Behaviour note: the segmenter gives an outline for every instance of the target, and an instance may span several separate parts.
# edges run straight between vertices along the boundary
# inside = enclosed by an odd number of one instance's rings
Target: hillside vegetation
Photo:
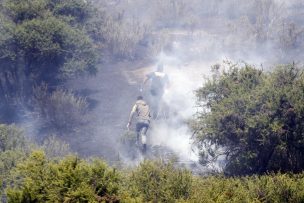
[[[29,143],[25,141],[23,133],[14,126],[1,125],[0,131],[1,141],[1,176],[3,197],[7,198],[8,202],[304,202],[304,185],[302,145],[303,141],[302,131],[303,99],[303,87],[304,83],[302,71],[293,65],[283,67],[279,66],[271,72],[266,72],[248,65],[241,68],[236,65],[229,64],[229,68],[220,73],[218,65],[213,67],[214,74],[213,78],[197,91],[199,102],[211,110],[200,112],[193,125],[197,129],[196,138],[201,147],[201,163],[206,164],[220,157],[225,157],[224,173],[213,175],[198,176],[185,169],[178,167],[174,161],[168,162],[154,160],[142,162],[138,167],[127,169],[119,163],[111,167],[101,160],[96,158],[82,159],[70,152],[66,144],[55,138],[50,139],[41,146],[33,144],[29,148]],[[262,174],[260,175],[243,176],[247,174]]]
[[[0,0],[0,187],[1,201],[14,203],[61,202],[69,203],[80,202],[274,202],[304,202],[304,76],[303,67],[292,60],[301,60],[304,48],[303,5],[302,1],[257,0],[231,1],[213,0],[157,0],[153,1],[79,0]],[[84,91],[74,92],[68,86],[68,80],[80,81],[97,74],[101,67],[114,67],[119,60],[124,68],[124,60],[132,63],[135,59],[145,65],[161,54],[167,54],[175,67],[187,69],[188,62],[197,62],[199,70],[201,61],[218,59],[228,53],[238,57],[251,56],[259,61],[259,57],[280,64],[266,69],[249,64],[226,61],[222,64],[212,66],[209,79],[201,78],[202,86],[196,86],[197,114],[190,120],[183,119],[179,124],[191,126],[194,144],[198,149],[201,166],[215,166],[211,171],[196,174],[181,166],[178,160],[145,160],[132,167],[116,160],[111,166],[99,157],[91,157],[76,153],[86,151],[89,156],[107,143],[105,139],[111,138],[117,147],[117,135],[102,131],[99,125],[105,125],[93,116],[94,106],[105,105],[99,100],[86,97],[99,91],[82,87]],[[101,88],[111,90],[104,92],[112,94],[111,88],[125,78],[121,76],[112,81],[111,76],[124,73],[108,68],[109,83],[96,80]],[[109,108],[106,112],[97,112],[98,116],[108,118],[123,117],[121,112]],[[119,93],[115,92],[115,97],[123,108],[128,105]],[[31,123],[29,128],[22,129],[18,124]],[[109,127],[125,129],[119,122]],[[105,93],[105,102],[114,103]],[[95,148],[84,144],[89,139]],[[129,85],[126,89],[135,88],[135,84]],[[66,141],[77,143],[71,147]],[[97,134],[98,140],[90,139]]]
[[[1,158],[0,163],[2,187],[2,196],[9,202],[304,202],[304,174],[272,174],[238,178],[218,176],[207,176],[201,177],[193,175],[185,169],[175,167],[174,162],[150,161],[145,161],[135,168],[126,170],[121,168],[116,169],[107,165],[104,161],[95,158],[89,159],[81,159],[75,155],[66,153],[65,158],[61,152],[59,157],[46,152],[55,151],[60,152],[58,145],[47,145],[48,147],[29,151],[24,144],[23,135],[15,126],[0,125],[0,139],[6,144],[1,146]]]

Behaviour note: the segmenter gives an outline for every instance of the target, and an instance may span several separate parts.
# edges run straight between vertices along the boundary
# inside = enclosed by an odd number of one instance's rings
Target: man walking
[[[164,69],[163,64],[158,64],[157,69],[157,70],[146,75],[146,77],[143,82],[143,84],[141,90],[142,90],[145,85],[149,80],[150,82],[150,89],[149,87],[150,96],[149,100],[152,106],[153,116],[154,119],[157,119],[159,115],[163,105],[162,106],[163,100],[163,96],[166,88],[168,87],[169,83],[168,75],[162,71],[164,71]]]
[[[129,130],[132,123],[133,118],[136,113],[137,118],[136,127],[137,139],[137,143],[140,144],[140,137],[141,139],[142,149],[143,153],[146,153],[147,146],[146,145],[146,139],[147,141],[146,134],[150,124],[150,117],[151,119],[150,113],[150,109],[148,104],[144,101],[142,96],[138,96],[136,101],[132,109],[129,117],[129,121],[127,125],[128,130]]]

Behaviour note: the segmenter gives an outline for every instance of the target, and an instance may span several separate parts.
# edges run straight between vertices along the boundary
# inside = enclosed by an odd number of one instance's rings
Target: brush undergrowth
[[[61,160],[53,160],[45,156],[43,151],[34,151],[25,161],[21,162],[11,171],[9,183],[5,191],[9,202],[300,202],[304,202],[304,173],[296,174],[271,174],[259,176],[237,177],[211,176],[201,177],[192,175],[188,170],[175,167],[173,163],[166,163],[159,161],[145,161],[135,168],[129,171],[118,171],[108,166],[102,160],[86,160],[80,159],[75,156],[68,156]]]

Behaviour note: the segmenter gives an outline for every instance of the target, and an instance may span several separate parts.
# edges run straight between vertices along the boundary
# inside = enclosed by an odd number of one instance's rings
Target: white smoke
[[[150,131],[150,139],[151,145],[157,145],[169,148],[176,154],[181,162],[186,161],[184,162],[190,161],[197,162],[199,158],[195,147],[192,143],[192,132],[189,126],[188,121],[193,118],[193,115],[197,112],[196,99],[194,92],[203,82],[203,76],[209,72],[210,64],[205,62],[193,61],[189,63],[182,60],[174,55],[166,55],[165,53],[161,53],[157,61],[164,64],[164,72],[169,76],[169,85],[163,97],[164,107],[163,111],[168,111],[169,116],[165,119],[161,118],[160,120],[152,121],[152,127]],[[177,47],[178,51],[181,47]],[[152,71],[154,71],[152,67]]]
[[[80,86],[93,87],[97,90],[92,97],[102,104],[97,111],[100,118],[96,122],[101,126],[96,129],[95,143],[104,143],[109,142],[114,151],[122,151],[116,144],[119,136],[124,132],[129,112],[139,91],[141,84],[146,73],[154,71],[158,63],[164,63],[164,71],[169,75],[170,85],[164,96],[164,103],[169,106],[170,114],[169,118],[152,121],[149,131],[148,144],[155,146],[164,146],[175,152],[181,160],[198,160],[198,156],[192,144],[192,133],[187,123],[197,111],[195,103],[196,99],[194,93],[204,83],[204,75],[209,75],[210,67],[216,63],[220,63],[224,60],[243,61],[250,64],[266,66],[273,63],[290,62],[301,59],[304,45],[304,37],[301,31],[303,27],[303,19],[293,12],[303,13],[301,8],[296,9],[292,8],[295,2],[299,5],[301,1],[295,0],[288,2],[281,0],[254,1],[248,0],[233,0],[225,1],[219,0],[209,1],[205,0],[159,1],[134,0],[130,1],[102,1],[104,8],[109,8],[108,12],[121,17],[127,22],[137,21],[146,26],[149,34],[140,42],[147,52],[147,59],[139,57],[137,62],[122,62],[102,71],[99,76],[101,79]],[[128,84],[123,84],[121,79],[116,82],[109,78],[113,76],[113,70],[117,71],[117,76],[121,71]],[[128,155],[121,154],[125,160],[137,164],[144,158],[140,156],[137,160],[129,159]],[[119,87],[115,89],[118,93],[103,91],[113,85]],[[160,51],[161,46],[163,51],[156,57],[154,65],[150,66],[150,61],[154,59],[154,54]],[[108,157],[113,152],[107,153],[108,148],[104,147],[102,154]]]

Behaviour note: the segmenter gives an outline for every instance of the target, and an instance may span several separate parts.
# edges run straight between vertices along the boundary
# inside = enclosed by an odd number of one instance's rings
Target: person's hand
[[[126,126],[128,130],[130,130],[130,126],[131,124],[132,123],[128,122],[127,126]]]

